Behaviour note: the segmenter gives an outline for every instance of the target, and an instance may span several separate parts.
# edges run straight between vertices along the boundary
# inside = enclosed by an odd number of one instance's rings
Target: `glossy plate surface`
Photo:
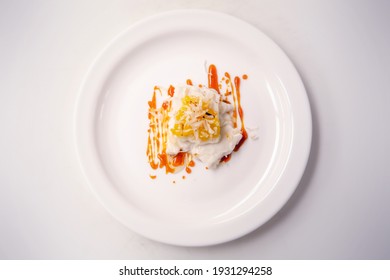
[[[204,11],[183,10],[158,15],[137,23],[114,39],[100,54],[91,67],[81,88],[75,116],[75,139],[81,165],[91,188],[105,208],[116,218],[135,232],[158,241],[176,245],[199,246],[221,243],[240,237],[265,223],[285,204],[297,186],[306,166],[311,144],[311,115],[307,96],[300,77],[291,62],[279,47],[259,30],[240,20],[224,14]],[[247,127],[256,128],[257,140],[249,139],[228,163],[215,170],[206,170],[198,161],[191,174],[183,172],[173,175],[153,171],[147,162],[146,153],[148,120],[147,115],[147,102],[151,97],[155,85],[166,87],[177,84],[183,84],[189,78],[196,84],[208,84],[205,64],[216,64],[221,77],[225,71],[237,76],[248,75],[248,80],[242,80],[241,91],[241,100]],[[158,178],[151,180],[149,174],[156,174]]]

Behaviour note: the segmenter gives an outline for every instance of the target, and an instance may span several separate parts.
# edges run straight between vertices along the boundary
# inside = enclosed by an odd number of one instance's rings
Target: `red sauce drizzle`
[[[225,163],[229,161],[230,161],[231,157],[231,154],[227,155],[221,158],[220,162],[224,162]]]
[[[173,97],[175,89],[171,84],[170,87],[168,89],[168,95],[172,97]]]

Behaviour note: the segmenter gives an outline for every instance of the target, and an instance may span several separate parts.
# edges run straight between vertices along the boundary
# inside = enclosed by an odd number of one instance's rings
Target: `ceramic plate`
[[[200,246],[222,243],[243,236],[266,222],[284,205],[296,188],[306,166],[311,144],[311,115],[307,96],[301,80],[295,68],[281,49],[259,30],[239,19],[223,14],[205,11],[182,10],[157,15],[137,23],[116,37],[99,55],[88,72],[81,88],[75,118],[75,136],[80,163],[91,188],[105,208],[116,218],[135,232],[154,240],[175,245]],[[215,63],[222,76],[225,71],[236,76],[249,75],[241,84],[241,100],[247,127],[254,129],[258,139],[249,139],[229,161],[215,170],[207,170],[198,161],[192,173],[165,174],[163,170],[155,171],[150,168],[146,155],[148,120],[147,115],[148,103],[155,85],[166,87],[170,85],[183,84],[188,78],[197,84],[207,84],[207,72],[205,67]],[[150,174],[158,176],[154,180],[150,178]]]

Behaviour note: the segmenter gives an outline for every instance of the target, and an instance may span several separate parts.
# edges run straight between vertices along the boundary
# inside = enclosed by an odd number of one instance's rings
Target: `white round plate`
[[[75,119],[76,146],[82,168],[92,189],[100,201],[112,215],[135,232],[151,239],[170,244],[189,246],[201,246],[221,243],[243,236],[266,222],[285,204],[297,186],[307,163],[311,141],[311,114],[307,96],[301,80],[295,68],[280,48],[259,30],[240,20],[227,15],[208,11],[181,10],[157,15],[137,23],[114,39],[99,55],[90,69],[81,88]],[[148,120],[147,116],[148,104],[155,85],[166,87],[177,84],[183,84],[189,78],[196,84],[207,84],[207,74],[204,64],[216,64],[221,78],[225,72],[239,76],[247,74],[248,80],[242,80],[241,99],[247,127],[256,128],[257,140],[250,139],[234,154],[229,162],[214,170],[207,170],[199,162],[193,169],[193,173],[165,174],[163,170],[155,171],[150,168],[146,155]],[[158,178],[151,180],[149,174],[156,174]]]

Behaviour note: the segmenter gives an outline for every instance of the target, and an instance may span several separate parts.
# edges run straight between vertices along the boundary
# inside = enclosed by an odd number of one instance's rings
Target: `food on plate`
[[[248,137],[244,123],[243,112],[240,99],[240,79],[237,75],[233,80],[228,72],[219,80],[216,66],[211,64],[208,68],[208,84],[195,86],[189,78],[184,85],[171,86],[167,89],[155,86],[151,101],[147,102],[149,106],[148,115],[149,121],[147,151],[148,160],[152,169],[165,168],[165,173],[175,173],[183,169],[189,174],[195,165],[194,159],[198,160],[206,165],[205,169],[215,168],[222,163],[229,161],[233,152],[238,150]],[[247,79],[248,76],[244,74],[242,78]],[[157,175],[150,175],[153,180]]]

